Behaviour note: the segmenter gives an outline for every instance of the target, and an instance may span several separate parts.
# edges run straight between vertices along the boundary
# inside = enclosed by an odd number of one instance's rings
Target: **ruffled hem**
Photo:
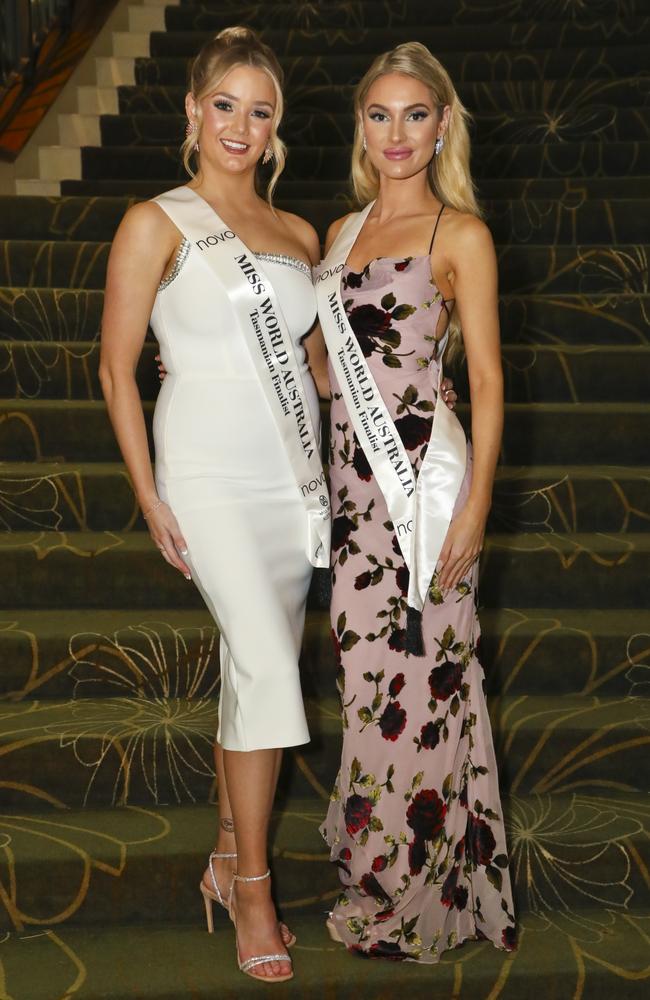
[[[508,954],[516,951],[518,946],[506,947],[501,941],[482,934],[471,935],[467,934],[459,939],[454,945],[444,947],[435,953],[425,949],[418,957],[401,952],[392,954],[378,950],[372,950],[376,942],[367,942],[363,945],[357,943],[349,944],[343,940],[340,945],[356,957],[372,960],[380,960],[396,962],[408,962],[419,964],[433,965],[438,964],[445,953],[458,949],[468,942],[475,941],[481,941],[491,944],[495,949]],[[337,925],[337,929],[341,934],[341,930]]]

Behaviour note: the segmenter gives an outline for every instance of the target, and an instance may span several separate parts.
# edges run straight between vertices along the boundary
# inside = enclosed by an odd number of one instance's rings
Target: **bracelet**
[[[162,506],[164,502],[162,499],[158,498],[149,509],[145,512],[143,512],[143,517],[146,521],[150,515],[154,512],[161,506]]]

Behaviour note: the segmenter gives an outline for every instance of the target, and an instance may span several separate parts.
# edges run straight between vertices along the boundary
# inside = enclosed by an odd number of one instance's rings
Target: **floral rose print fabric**
[[[338,932],[350,949],[371,957],[436,962],[444,951],[469,938],[486,938],[505,951],[515,948],[514,917],[496,765],[478,655],[479,629],[476,612],[476,569],[445,598],[433,581],[422,618],[425,657],[415,657],[405,652],[408,575],[383,498],[352,429],[331,369],[332,386],[330,470],[333,514],[332,559],[333,589],[332,622],[343,718],[342,762],[322,831],[340,875],[343,888],[332,913]],[[431,430],[437,370],[435,342],[447,323],[446,308],[431,279],[429,258],[377,259],[359,274],[344,268],[342,285],[345,310],[417,473]],[[471,474],[471,456],[455,512],[467,499]]]

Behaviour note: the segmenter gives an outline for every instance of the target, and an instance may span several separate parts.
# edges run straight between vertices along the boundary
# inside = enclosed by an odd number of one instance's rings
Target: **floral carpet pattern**
[[[288,81],[284,139],[291,151],[279,191],[279,204],[310,219],[321,232],[351,204],[347,185],[352,87],[375,54],[412,37],[427,43],[447,65],[474,120],[473,167],[498,252],[507,407],[503,449],[479,587],[482,662],[496,751],[517,917],[518,948],[506,954],[478,940],[446,952],[436,967],[358,959],[329,940],[322,924],[340,889],[319,832],[339,763],[341,726],[335,652],[329,636],[327,575],[315,575],[306,627],[302,667],[313,742],[286,756],[271,836],[276,895],[297,936],[295,980],[276,991],[285,997],[453,997],[457,1000],[608,1000],[645,998],[650,987],[650,885],[649,864],[650,625],[646,573],[650,554],[648,187],[650,164],[650,1],[641,0],[362,0],[279,2],[184,0],[165,10],[165,30],[151,33],[149,58],[136,60],[134,85],[118,87],[119,114],[100,116],[101,146],[82,148],[82,180],[63,180],[61,197],[0,197],[0,733],[0,1000],[175,1000],[251,996],[259,990],[236,970],[233,934],[226,919],[207,937],[197,884],[214,836],[216,789],[212,758],[218,695],[218,634],[196,593],[166,567],[149,541],[109,428],[97,377],[99,327],[108,244],[127,206],[184,180],[179,160],[186,61],[205,39],[227,24],[245,22],[259,27],[282,59]],[[148,338],[137,374],[148,416],[156,396],[155,343]],[[455,371],[461,399],[467,401],[466,374]],[[371,682],[366,707],[374,724]],[[435,734],[425,731],[420,756]],[[381,858],[400,847],[386,842]]]

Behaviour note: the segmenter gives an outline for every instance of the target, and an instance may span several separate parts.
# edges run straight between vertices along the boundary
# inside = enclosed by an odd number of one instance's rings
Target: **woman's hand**
[[[458,398],[456,393],[453,388],[453,380],[447,377],[444,377],[441,382],[441,390],[442,397],[448,408],[453,411],[455,407]]]
[[[442,591],[452,591],[469,572],[473,564],[478,558],[482,549],[485,532],[486,517],[478,514],[468,503],[450,524],[437,565],[438,585]]]
[[[174,515],[166,503],[162,502],[145,517],[151,537],[167,562],[179,570],[187,579],[191,581],[191,572],[181,556],[188,554],[187,546]]]

